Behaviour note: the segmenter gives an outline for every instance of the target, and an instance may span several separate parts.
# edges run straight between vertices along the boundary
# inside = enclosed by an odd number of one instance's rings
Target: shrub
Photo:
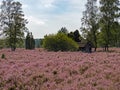
[[[56,84],[59,84],[63,82],[64,80],[65,79],[58,78],[56,79],[55,80]]]
[[[48,50],[51,51],[60,51],[58,50],[65,51],[74,51],[78,49],[78,44],[66,35],[62,33],[57,33],[59,34],[46,36],[43,42],[43,47]]]
[[[88,66],[82,66],[79,70],[80,74],[84,74],[85,71],[88,70]]]

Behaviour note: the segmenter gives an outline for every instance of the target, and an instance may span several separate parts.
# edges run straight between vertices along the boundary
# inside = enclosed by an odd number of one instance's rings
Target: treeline
[[[108,48],[111,47],[120,47],[120,25],[119,21],[120,15],[120,1],[118,0],[87,0],[86,6],[85,4],[86,9],[83,13],[83,18],[81,20],[82,24],[81,26],[81,30],[83,38],[85,38],[85,39],[90,41],[94,44],[95,50],[96,52],[96,48],[99,47],[104,47],[106,52],[107,50],[108,52]]]
[[[57,34],[46,35],[43,40],[43,45],[42,43],[43,48],[44,48],[50,51],[77,51],[79,48],[78,42],[81,42],[81,38],[78,30],[77,30],[73,32],[71,32],[69,33],[67,29],[65,28],[67,27],[62,27],[58,32]]]
[[[78,41],[79,43],[86,42],[91,42],[95,52],[98,47],[104,47],[107,52],[109,47],[120,47],[120,25],[119,21],[120,15],[120,1],[118,0],[87,0],[87,2],[85,5],[85,11],[83,12],[83,16],[81,20],[81,25],[80,30],[76,30],[72,32],[67,32],[69,31],[65,28],[67,27],[62,27],[58,32],[57,34],[48,35],[44,37],[41,44],[40,45],[38,40],[34,40],[33,35],[32,37],[27,35],[25,38],[24,34],[27,33],[29,34],[28,28],[27,30],[26,24],[29,22],[24,18],[24,14],[22,10],[22,5],[20,2],[12,0],[3,0],[0,6],[0,36],[3,36],[3,39],[0,40],[0,47],[4,46],[5,47],[11,48],[12,51],[16,51],[14,50],[18,47],[26,47],[26,49],[33,49],[36,47],[34,46],[38,47],[41,45],[45,48],[51,50],[52,47],[53,49],[54,47],[55,51],[61,50],[64,51],[72,50],[70,51],[77,50],[78,46]],[[34,44],[37,43],[37,45]],[[25,44],[24,42],[25,40]]]

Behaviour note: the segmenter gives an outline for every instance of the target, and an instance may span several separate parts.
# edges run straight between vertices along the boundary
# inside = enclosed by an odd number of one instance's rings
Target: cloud
[[[0,2],[0,5],[2,5],[2,2]]]
[[[60,29],[62,27],[66,27],[69,31],[73,31],[80,28],[81,18],[81,13],[80,12],[76,13],[73,13],[69,12],[67,13],[66,13],[62,15],[57,15],[52,18],[52,20],[49,20],[49,24],[47,24],[51,27],[52,31],[53,30],[57,30],[56,31]],[[55,28],[53,29],[52,30],[53,26]]]
[[[46,34],[56,33],[61,27],[66,27],[69,31],[73,31],[80,28],[81,24],[82,13],[85,9],[85,4],[87,0],[39,0],[33,1],[35,0],[29,0],[29,2],[25,0],[18,0],[21,1],[23,5],[23,9],[25,13],[26,19],[28,19],[28,23],[29,22],[27,26],[30,31],[34,33],[33,34],[35,38],[44,37],[45,33]]]
[[[85,9],[85,2],[86,4],[87,0],[81,0],[83,1],[79,0],[70,0],[70,5],[71,3],[70,7],[71,5],[74,10],[79,10],[83,11],[84,7]]]
[[[45,25],[45,22],[42,20],[36,17],[32,16],[28,16],[25,18],[29,20],[27,21],[31,24],[36,24],[41,26]]]
[[[22,4],[22,8],[27,9],[25,8],[29,8],[29,5],[25,4]]]
[[[54,4],[55,0],[39,0],[39,2],[42,7],[49,8],[54,7]]]

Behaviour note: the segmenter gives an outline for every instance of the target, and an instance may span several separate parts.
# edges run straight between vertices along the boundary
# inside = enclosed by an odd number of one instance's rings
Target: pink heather
[[[40,49],[32,50],[18,49],[14,52],[12,52],[8,49],[4,49],[0,50],[0,56],[4,53],[6,57],[6,59],[1,59],[0,57],[0,90],[11,90],[9,89],[18,90],[120,90],[120,49],[115,49],[114,47],[114,52],[109,53],[103,52],[95,52],[91,54],[89,54],[81,52],[48,52],[44,50]]]

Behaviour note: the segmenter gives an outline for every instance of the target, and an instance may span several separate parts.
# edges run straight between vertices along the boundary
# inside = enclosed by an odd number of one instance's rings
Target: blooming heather
[[[3,49],[1,50],[0,51],[0,57],[3,53],[6,55],[6,59],[4,60],[0,58],[0,90],[120,90],[120,49],[118,50],[114,49],[114,51],[106,53],[107,52],[95,52],[91,54],[79,52],[48,52],[44,50],[40,49],[32,50],[18,49],[14,52],[12,52],[8,49]]]

